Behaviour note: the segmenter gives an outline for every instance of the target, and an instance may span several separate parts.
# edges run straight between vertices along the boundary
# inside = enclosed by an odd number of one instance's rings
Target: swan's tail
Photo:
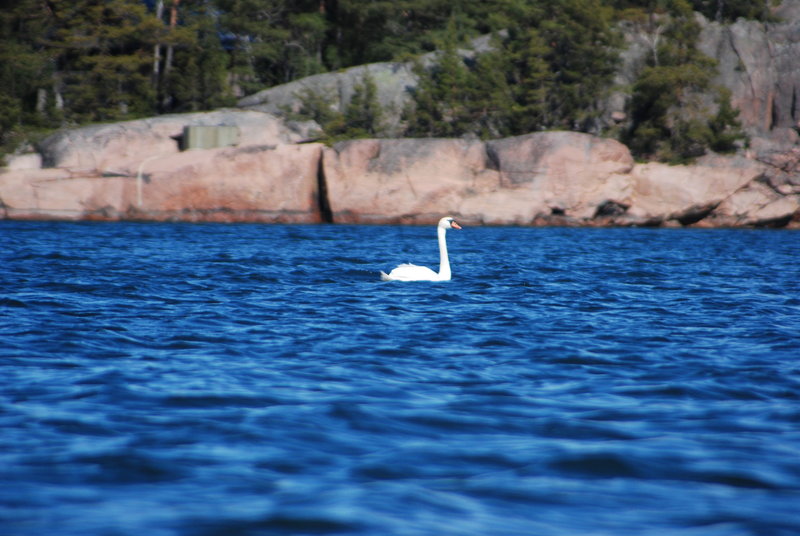
[[[391,279],[389,275],[382,271],[380,271],[382,281],[391,281]]]

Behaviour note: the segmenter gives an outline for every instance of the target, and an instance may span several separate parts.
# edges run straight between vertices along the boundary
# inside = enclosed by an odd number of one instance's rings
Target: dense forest
[[[715,63],[696,49],[697,26],[694,10],[713,20],[730,21],[740,17],[768,20],[772,0],[0,0],[0,152],[8,151],[54,128],[177,112],[205,110],[234,104],[238,97],[306,76],[370,62],[413,59],[426,51],[442,50],[436,68],[419,69],[420,85],[404,118],[406,136],[453,136],[472,134],[486,138],[550,129],[597,131],[598,98],[610,91],[622,44],[620,28],[624,23],[649,27],[660,39],[630,92],[630,125],[616,132],[602,132],[623,139],[639,157],[679,162],[708,150],[730,150],[740,134],[725,91],[711,86]],[[339,116],[322,118],[339,137],[380,134],[380,113],[368,78],[350,108]],[[493,34],[492,50],[467,63],[455,53],[458,47],[481,34]],[[717,105],[713,113],[691,113],[693,94],[712,92]]]

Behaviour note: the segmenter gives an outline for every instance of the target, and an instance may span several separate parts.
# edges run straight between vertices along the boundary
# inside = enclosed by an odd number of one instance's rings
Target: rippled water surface
[[[377,273],[406,261],[438,266],[434,229],[426,227],[301,226],[0,222],[0,533],[11,536],[404,535],[797,535],[800,523],[800,233],[788,231],[493,228],[471,227],[448,233],[454,280],[443,283],[383,283]]]

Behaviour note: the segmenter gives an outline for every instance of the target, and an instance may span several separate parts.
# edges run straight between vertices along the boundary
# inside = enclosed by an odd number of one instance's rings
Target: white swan
[[[427,267],[410,264],[402,264],[393,269],[389,274],[381,271],[381,279],[385,281],[449,281],[451,278],[451,272],[446,243],[446,233],[447,229],[461,229],[461,227],[453,218],[448,216],[441,219],[438,223],[437,229],[439,250],[440,254],[440,268],[438,273]]]

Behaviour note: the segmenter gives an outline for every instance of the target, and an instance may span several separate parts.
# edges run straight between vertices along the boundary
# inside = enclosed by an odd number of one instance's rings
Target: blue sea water
[[[228,536],[324,534],[378,536],[455,535],[600,535],[763,536],[800,534],[800,234],[792,231],[469,227],[448,234],[454,280],[437,283],[380,282],[378,272],[409,261],[437,268],[435,229],[419,227],[6,222],[0,222],[0,530],[4,536]]]

